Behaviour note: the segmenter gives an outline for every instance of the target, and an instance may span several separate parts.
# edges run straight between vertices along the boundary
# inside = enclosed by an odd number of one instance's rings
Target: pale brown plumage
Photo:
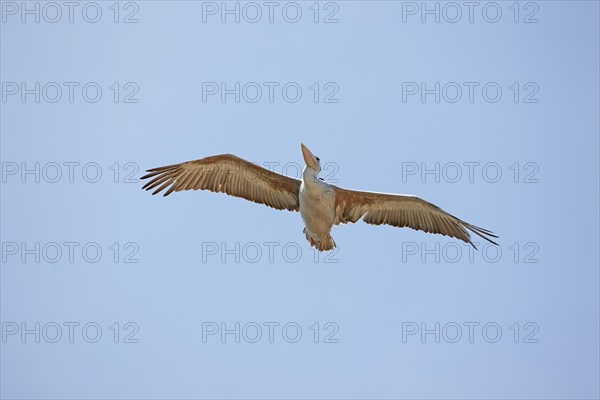
[[[224,154],[191,161],[147,170],[148,174],[140,179],[154,178],[142,187],[147,190],[158,187],[152,194],[156,194],[169,187],[164,196],[170,195],[173,191],[192,190],[209,190],[215,192],[223,192],[232,196],[239,197],[277,209],[285,209],[291,211],[299,211],[299,205],[298,194],[301,181],[275,173],[231,154]]]
[[[378,225],[384,224],[396,227],[406,227],[430,233],[440,234],[456,238],[467,242],[475,247],[467,230],[471,231],[491,243],[496,244],[490,237],[498,238],[492,232],[465,222],[455,217],[436,206],[416,196],[357,191],[342,189],[334,186],[336,195],[335,208],[335,225],[357,222],[360,219],[369,224]]]
[[[474,246],[469,231],[492,243],[497,244],[490,238],[498,238],[492,232],[465,222],[455,217],[436,206],[415,196],[358,191],[343,189],[326,183],[316,178],[320,168],[319,160],[302,144],[303,153],[307,164],[302,181],[275,173],[231,154],[224,154],[187,162],[151,169],[141,179],[153,178],[142,187],[147,190],[155,189],[153,195],[167,189],[164,196],[176,191],[201,189],[224,193],[282,210],[299,211],[303,213],[303,218],[321,207],[311,220],[313,224],[327,224],[324,237],[310,237],[306,228],[305,233],[310,244],[320,250],[330,250],[335,247],[335,243],[329,234],[332,224],[336,225],[356,222],[360,219],[369,224],[378,225],[385,224],[397,227],[407,227],[425,232],[445,235],[462,240]],[[314,195],[333,191],[336,199],[324,208],[327,196]],[[302,206],[299,198],[300,192],[307,193],[312,193],[308,198],[312,200]],[[318,231],[317,226],[306,225],[314,232]]]

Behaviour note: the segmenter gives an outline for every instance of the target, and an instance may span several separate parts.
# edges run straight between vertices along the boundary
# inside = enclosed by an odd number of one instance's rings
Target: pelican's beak
[[[307,166],[313,169],[318,171],[318,166],[316,158],[305,145],[301,143],[301,147],[303,155],[303,157]]]

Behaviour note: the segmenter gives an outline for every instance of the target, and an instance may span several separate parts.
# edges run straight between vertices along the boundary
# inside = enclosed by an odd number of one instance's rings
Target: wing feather
[[[375,225],[384,224],[397,227],[406,227],[430,233],[440,234],[456,238],[475,246],[472,241],[469,231],[492,243],[498,245],[490,238],[498,238],[490,231],[467,223],[457,218],[438,207],[416,196],[390,194],[349,190],[339,188],[334,186],[336,195],[335,204],[335,224],[355,223],[362,218],[364,222]]]
[[[215,192],[223,192],[229,195],[242,198],[274,208],[295,211],[299,211],[299,202],[298,195],[301,181],[275,173],[231,154],[224,154],[187,162],[149,169],[141,179],[151,179],[142,188],[148,190],[158,187],[152,194],[156,194],[168,188],[164,194],[165,197],[175,191],[192,190],[209,190]]]

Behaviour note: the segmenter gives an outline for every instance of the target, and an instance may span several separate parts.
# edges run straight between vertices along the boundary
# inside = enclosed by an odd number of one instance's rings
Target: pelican
[[[151,169],[141,179],[153,178],[142,187],[147,190],[155,189],[152,194],[156,194],[168,188],[163,196],[185,190],[208,190],[242,198],[280,210],[299,211],[305,226],[303,232],[310,245],[321,251],[329,251],[337,246],[330,233],[333,225],[354,223],[361,219],[368,224],[379,225],[384,224],[396,227],[405,227],[456,238],[476,247],[472,241],[469,231],[496,245],[492,238],[498,237],[490,231],[462,221],[438,207],[416,196],[391,194],[343,189],[325,182],[317,176],[321,170],[320,160],[302,143],[301,148],[305,164],[301,180],[278,174],[231,154],[224,154]]]

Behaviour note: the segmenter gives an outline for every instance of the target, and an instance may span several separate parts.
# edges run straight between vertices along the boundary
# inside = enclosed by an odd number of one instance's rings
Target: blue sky
[[[83,2],[73,6],[28,2],[28,13],[19,2],[2,2],[1,32],[1,295],[1,397],[12,398],[599,398],[599,236],[598,3],[593,1],[481,2],[471,8],[457,4],[383,1],[241,3],[201,2]],[[138,179],[145,169],[228,152],[294,176],[302,165],[301,141],[325,164],[321,176],[341,187],[418,195],[464,220],[498,233],[501,247],[483,246],[475,253],[458,241],[404,229],[358,224],[333,228],[332,235],[340,248],[333,254],[316,254],[305,241],[301,216],[209,192],[185,192],[162,198],[142,191]]]

